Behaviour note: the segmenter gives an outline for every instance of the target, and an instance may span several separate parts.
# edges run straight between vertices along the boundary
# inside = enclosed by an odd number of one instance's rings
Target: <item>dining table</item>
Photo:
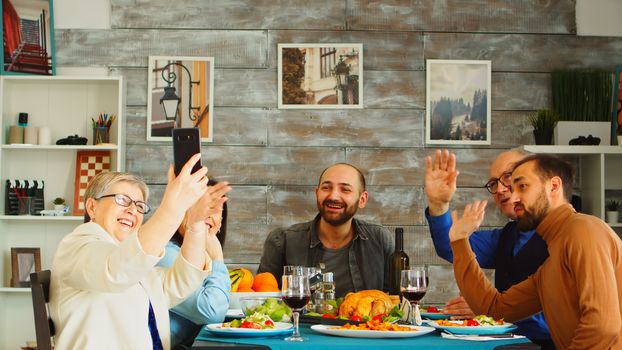
[[[421,336],[406,338],[353,338],[320,334],[310,328],[311,324],[300,324],[300,334],[306,340],[302,342],[290,342],[284,340],[285,336],[246,338],[222,337],[214,335],[204,328],[200,333],[193,344],[192,349],[197,350],[235,349],[246,350],[286,350],[312,350],[335,349],[344,350],[389,349],[424,349],[428,350],[443,349],[477,350],[500,349],[536,349],[535,345],[526,338],[503,338],[487,341],[475,341],[460,339],[449,339],[443,338],[438,330]]]

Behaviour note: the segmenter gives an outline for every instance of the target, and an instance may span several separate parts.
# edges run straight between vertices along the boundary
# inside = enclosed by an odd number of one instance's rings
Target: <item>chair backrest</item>
[[[43,271],[32,273],[30,274],[32,299],[33,303],[35,325],[37,345],[37,350],[52,350],[52,343],[51,338],[55,333],[54,325],[48,314],[47,303],[49,299],[50,280],[51,272],[50,270],[43,270]]]

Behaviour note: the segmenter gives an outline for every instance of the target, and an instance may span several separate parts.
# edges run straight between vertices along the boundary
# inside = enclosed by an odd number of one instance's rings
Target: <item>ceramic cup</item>
[[[52,143],[51,140],[51,132],[49,127],[39,127],[38,136],[38,144],[41,145],[49,145]]]
[[[34,145],[37,144],[38,135],[38,128],[34,126],[26,126],[24,129],[24,144],[30,144]]]
[[[9,144],[22,144],[24,140],[24,127],[16,125],[12,126],[10,126],[9,133]]]

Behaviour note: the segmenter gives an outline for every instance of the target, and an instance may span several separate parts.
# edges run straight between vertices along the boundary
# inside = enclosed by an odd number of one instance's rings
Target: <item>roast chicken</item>
[[[393,305],[389,295],[379,290],[364,290],[357,292],[347,294],[339,308],[339,316],[350,318],[353,316],[357,316],[361,317],[368,316],[372,317],[377,315],[388,314]]]

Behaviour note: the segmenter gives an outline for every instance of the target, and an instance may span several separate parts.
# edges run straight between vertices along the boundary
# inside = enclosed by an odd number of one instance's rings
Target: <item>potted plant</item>
[[[536,112],[529,116],[529,121],[532,126],[536,145],[552,145],[553,131],[559,119],[559,117],[557,113],[549,109],[541,109],[536,111]]]
[[[606,207],[606,214],[607,222],[610,224],[615,224],[618,222],[618,218],[619,202],[615,200],[611,200],[607,202]]]
[[[58,210],[62,211],[65,209],[66,203],[65,199],[61,198],[62,197],[58,197],[53,200],[54,208],[54,210]]]

